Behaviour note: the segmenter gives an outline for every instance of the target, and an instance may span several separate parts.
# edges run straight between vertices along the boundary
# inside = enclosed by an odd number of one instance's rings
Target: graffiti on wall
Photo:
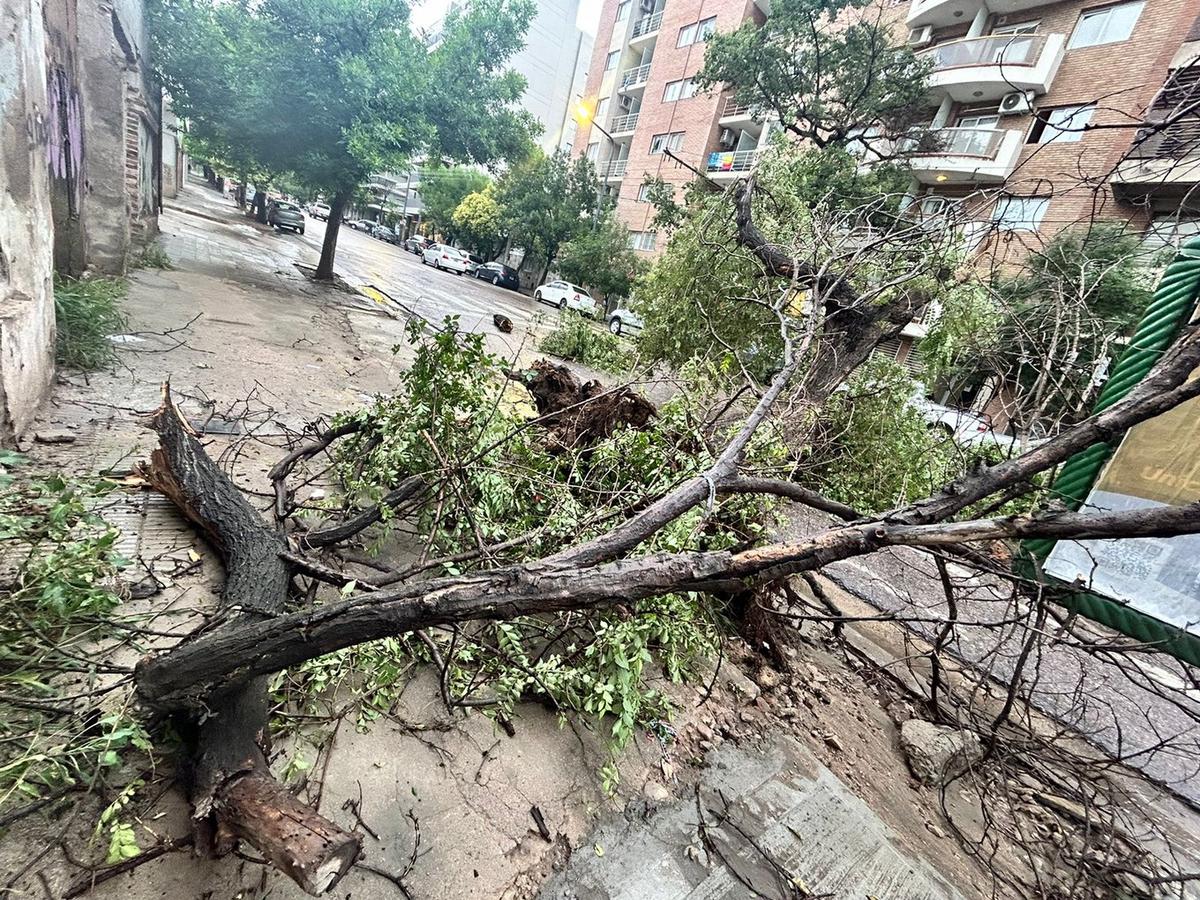
[[[49,69],[47,97],[49,109],[46,145],[48,164],[51,177],[64,183],[68,200],[69,214],[77,214],[79,207],[79,193],[83,155],[82,118],[79,94],[65,70],[57,65]]]

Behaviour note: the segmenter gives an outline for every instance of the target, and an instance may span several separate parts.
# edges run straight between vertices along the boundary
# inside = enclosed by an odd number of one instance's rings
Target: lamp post
[[[576,105],[576,120],[578,125],[590,125],[606,137],[611,149],[610,156],[608,161],[612,162],[612,153],[616,152],[617,145],[615,139],[595,119],[595,106],[593,102],[582,98]],[[601,177],[598,184],[596,210],[594,225],[598,225],[601,214],[603,201],[603,181]]]

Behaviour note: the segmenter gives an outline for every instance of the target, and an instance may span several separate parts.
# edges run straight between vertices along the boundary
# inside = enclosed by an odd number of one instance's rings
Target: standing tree
[[[253,5],[224,3],[219,0],[155,0],[151,21],[161,76],[178,109],[197,133],[240,149],[267,170],[292,173],[298,181],[333,197],[317,277],[332,279],[339,224],[354,191],[372,171],[395,169],[414,155],[484,163],[523,155],[529,149],[531,119],[514,107],[524,88],[524,78],[502,67],[520,46],[534,9],[529,0],[478,0],[448,15],[443,41],[430,52],[408,26],[408,0],[269,0]]]
[[[465,167],[453,167],[435,166],[422,170],[419,188],[423,206],[422,219],[433,228],[452,239],[458,237],[453,219],[457,208],[467,196],[484,190],[492,181],[484,171]]]
[[[776,117],[785,130],[818,146],[843,145],[873,128],[897,135],[919,121],[924,109],[928,63],[919,60],[910,48],[896,43],[892,21],[886,15],[885,5],[866,0],[780,0],[763,26],[750,22],[730,34],[715,33],[708,40],[704,65],[698,77],[703,87],[732,89],[737,100]]]
[[[539,283],[543,280],[564,244],[589,227],[596,207],[599,187],[592,164],[582,157],[572,161],[561,151],[550,157],[537,152],[512,168],[498,183],[496,199],[502,209],[502,223],[513,241],[525,248],[527,265],[530,259],[540,264]]]
[[[558,254],[557,271],[565,278],[607,298],[628,297],[636,279],[644,267],[644,263],[630,247],[628,230],[610,211],[604,214],[594,227],[583,231],[562,246]]]
[[[494,186],[490,184],[482,190],[467,195],[454,210],[452,220],[455,233],[471,250],[489,259],[494,259],[504,246],[504,236],[502,232],[500,208],[494,198]]]

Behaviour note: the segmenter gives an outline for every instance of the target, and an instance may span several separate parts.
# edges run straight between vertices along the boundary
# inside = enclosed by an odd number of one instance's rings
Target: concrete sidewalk
[[[817,758],[791,737],[775,736],[763,752],[726,745],[712,752],[695,793],[651,810],[644,819],[617,818],[597,829],[564,869],[547,883],[539,895],[542,900],[712,900],[749,897],[779,900],[808,897],[885,898],[889,900],[959,900],[961,894],[927,864],[898,848],[894,833]]]

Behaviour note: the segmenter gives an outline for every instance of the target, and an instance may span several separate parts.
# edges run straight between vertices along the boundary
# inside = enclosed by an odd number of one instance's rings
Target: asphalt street
[[[421,258],[400,248],[343,225],[339,233],[336,270],[352,284],[373,286],[383,291],[407,309],[436,323],[448,315],[457,315],[464,330],[473,331],[491,327],[493,315],[499,313],[511,318],[519,333],[535,315],[557,316],[556,310],[529,297],[469,276],[440,271],[422,263]],[[299,243],[298,260],[315,265],[319,258],[326,222],[310,219],[304,235],[286,233],[273,236],[280,242]]]

